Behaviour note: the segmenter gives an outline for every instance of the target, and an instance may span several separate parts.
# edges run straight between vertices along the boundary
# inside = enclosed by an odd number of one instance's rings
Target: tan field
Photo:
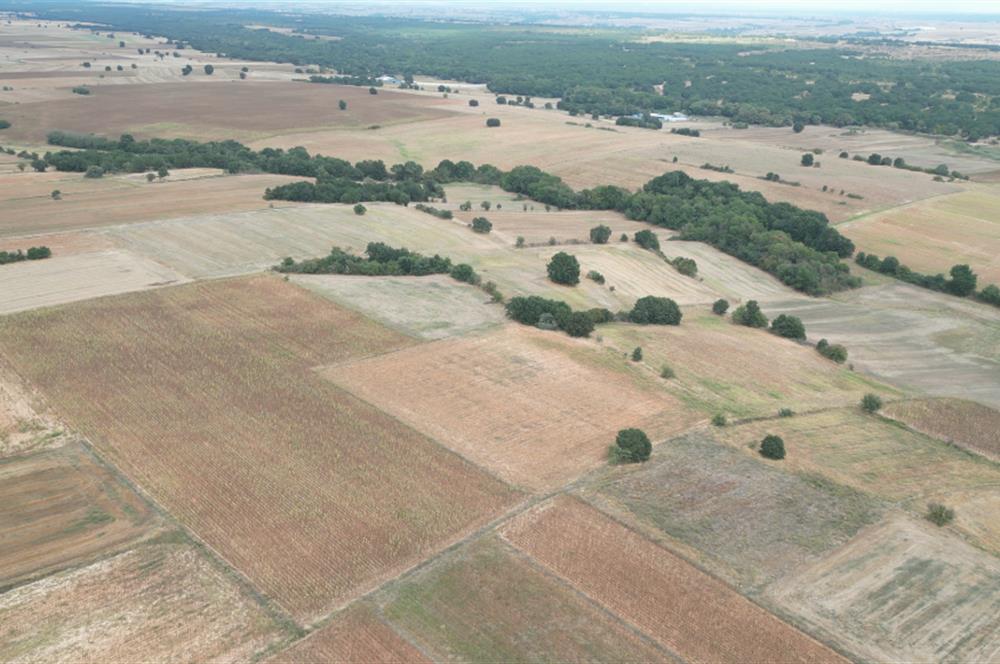
[[[150,543],[84,567],[69,570],[0,594],[0,658],[7,662],[98,661],[246,661],[282,636],[280,629],[260,605],[190,544],[167,541]]]
[[[978,274],[980,286],[1000,282],[1000,188],[991,185],[960,193],[928,199],[914,204],[867,216],[841,224],[838,229],[854,241],[860,250],[883,256],[892,255],[915,271],[931,274],[942,273],[946,275],[954,264],[967,264]]]
[[[997,411],[974,402],[957,399],[919,399],[892,403],[881,412],[918,431],[996,461],[1000,461],[1000,415]]]
[[[594,357],[588,343],[512,324],[496,332],[470,338],[437,342],[361,361],[333,366],[322,371],[324,376],[509,481],[536,490],[555,487],[602,463],[618,429],[642,425],[655,437],[678,431],[698,418],[654,384],[631,371],[623,359]]]
[[[678,557],[578,501],[566,498],[551,502],[521,516],[502,531],[505,538],[537,560],[545,568],[571,584],[586,595],[640,629],[686,662],[845,662],[844,658],[739,595],[736,591]]]
[[[1000,599],[1000,561],[938,530],[935,526],[898,516],[860,534],[849,544],[826,559],[789,577],[769,593],[788,609],[794,611],[836,643],[840,643],[866,660],[891,662],[936,661],[991,662],[1000,657],[1000,614],[994,609]]]
[[[401,336],[275,277],[260,277],[166,289],[1,319],[0,352],[48,396],[56,410],[141,487],[298,620],[308,624],[388,576],[392,576],[510,505],[516,497],[509,489],[397,421],[313,375],[308,366],[388,351],[412,342]],[[368,537],[347,536],[361,528]]]

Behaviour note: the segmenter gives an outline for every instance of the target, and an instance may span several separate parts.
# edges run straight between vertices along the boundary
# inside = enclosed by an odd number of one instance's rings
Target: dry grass
[[[488,538],[464,547],[427,570],[394,586],[380,599],[386,619],[408,635],[436,661],[476,662],[589,661],[670,662],[669,656],[607,614],[494,538]]]
[[[737,594],[733,589],[584,504],[569,498],[559,498],[519,517],[504,529],[504,536],[546,568],[644,632],[687,662],[844,662],[839,655]]]
[[[624,359],[604,361],[586,345],[563,335],[512,324],[496,332],[476,337],[431,343],[366,360],[334,366],[323,371],[323,375],[509,481],[537,490],[554,487],[601,463],[619,428],[643,426],[653,438],[688,427],[694,418],[679,403],[627,369]]]
[[[974,402],[957,399],[915,399],[889,404],[882,412],[916,430],[1000,462],[1000,412]]]
[[[244,591],[189,544],[165,542],[145,545],[84,567],[60,573],[0,594],[0,659],[8,663],[37,662],[246,661],[282,635],[270,616]]]
[[[141,499],[79,445],[71,444],[59,449],[0,460],[0,532],[4,533],[4,546],[0,548],[0,588],[25,579],[91,560],[96,556],[119,550],[126,545],[156,532],[161,524],[159,519]]]
[[[309,622],[380,581],[394,575],[512,503],[513,492],[404,425],[315,376],[307,367],[386,351],[410,342],[405,338],[277,278],[264,276],[166,289],[1,319],[0,352],[50,399],[54,407],[129,476],[301,622]]]
[[[994,662],[1000,655],[1000,564],[996,559],[929,525],[897,516],[864,533],[822,561],[790,577],[768,593],[836,643],[843,645],[863,660],[893,662]]]

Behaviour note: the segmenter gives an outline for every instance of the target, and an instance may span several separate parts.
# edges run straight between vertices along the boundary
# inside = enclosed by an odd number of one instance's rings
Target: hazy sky
[[[513,0],[517,4],[539,6],[574,5],[583,9],[596,6],[609,7],[630,11],[662,10],[701,11],[737,10],[753,11],[778,10],[796,13],[807,13],[811,11],[861,11],[875,13],[983,13],[1000,14],[1000,1],[993,0],[702,0],[695,2],[690,0],[521,0]],[[503,4],[503,0],[486,0],[490,4]]]

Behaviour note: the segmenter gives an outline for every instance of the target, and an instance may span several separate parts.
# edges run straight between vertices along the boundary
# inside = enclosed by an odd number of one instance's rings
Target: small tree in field
[[[145,176],[147,182],[151,183],[155,181],[156,179],[156,174],[152,172],[148,172]]]
[[[169,171],[165,166],[161,166],[157,171],[157,177],[162,180],[169,176]]]
[[[762,313],[756,300],[750,300],[746,304],[739,307],[733,312],[732,317],[733,322],[740,325],[757,328],[765,328],[768,324],[768,318]]]
[[[779,336],[797,340],[805,340],[806,334],[804,326],[801,320],[797,317],[784,314],[781,314],[774,319],[771,324],[771,331]]]
[[[478,107],[479,105],[479,101],[475,99],[470,99],[468,103],[469,107]]]
[[[783,439],[777,435],[767,434],[761,442],[760,454],[765,457],[774,460],[782,460],[785,456],[785,449]]]
[[[490,128],[500,127],[501,123],[500,119],[496,118],[488,118],[486,121],[486,126]]]
[[[210,64],[206,64],[205,66],[204,64],[204,73],[207,75],[213,75],[214,73],[214,66]]]
[[[355,214],[360,216],[365,214],[367,210],[365,206],[359,203],[353,206],[353,210]]]
[[[378,94],[378,90],[374,87],[370,87],[369,90],[369,94],[372,95],[376,95]]]
[[[641,347],[636,347],[633,351],[631,355],[632,361],[637,362],[642,361],[643,357],[643,352]]]
[[[720,298],[713,303],[712,310],[714,314],[721,316],[725,315],[728,310],[729,306],[729,301]]]
[[[54,200],[61,200],[61,191],[57,189],[58,190],[53,190],[51,193],[51,198]]]
[[[491,202],[487,200],[483,200],[480,204],[481,209],[485,211],[489,211],[491,208]]]
[[[814,157],[812,153],[804,153],[801,158],[801,165],[806,167],[810,167],[814,165]]]
[[[642,430],[634,428],[620,430],[617,435],[615,445],[611,448],[610,455],[613,462],[622,463],[636,463],[645,461],[649,459],[652,447],[649,438]]]
[[[656,251],[660,249],[660,246],[658,238],[656,234],[649,230],[642,230],[634,233],[634,240],[641,247],[649,250]]]
[[[343,111],[347,109],[347,102],[344,100],[339,100],[338,103],[339,110]]]
[[[727,422],[727,417],[723,414],[720,413],[713,416],[711,420],[712,425],[718,427],[722,427],[726,426]]]
[[[682,313],[674,300],[668,298],[653,296],[645,296],[637,300],[628,316],[630,321],[638,324],[679,325],[682,318]]]
[[[477,233],[486,234],[490,232],[492,228],[492,223],[488,221],[485,217],[477,217],[472,220],[471,226],[473,231]]]
[[[606,244],[610,238],[612,233],[611,229],[605,225],[599,225],[589,230],[590,240],[595,244]]]
[[[883,405],[883,403],[880,397],[872,393],[866,393],[861,400],[861,406],[863,410],[869,413],[874,413],[881,409]]]
[[[940,527],[949,523],[955,518],[955,513],[953,509],[949,508],[942,504],[938,503],[929,503],[928,510],[925,516],[931,522]]]
[[[570,286],[578,284],[580,279],[580,268],[579,263],[575,257],[564,252],[558,252],[552,258],[547,266],[548,276],[553,282]]]

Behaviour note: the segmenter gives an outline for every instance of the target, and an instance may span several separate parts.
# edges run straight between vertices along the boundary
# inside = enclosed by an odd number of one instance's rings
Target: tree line
[[[978,277],[968,264],[956,264],[949,270],[949,278],[940,273],[933,275],[923,274],[915,271],[903,264],[895,256],[888,256],[880,259],[876,254],[859,252],[855,258],[856,263],[866,268],[930,290],[947,293],[960,297],[974,296],[981,301],[1000,307],[1000,288],[991,284],[976,292]]]
[[[40,260],[50,258],[52,253],[50,248],[46,246],[29,247],[26,252],[19,249],[15,251],[0,251],[0,265],[30,260]]]

